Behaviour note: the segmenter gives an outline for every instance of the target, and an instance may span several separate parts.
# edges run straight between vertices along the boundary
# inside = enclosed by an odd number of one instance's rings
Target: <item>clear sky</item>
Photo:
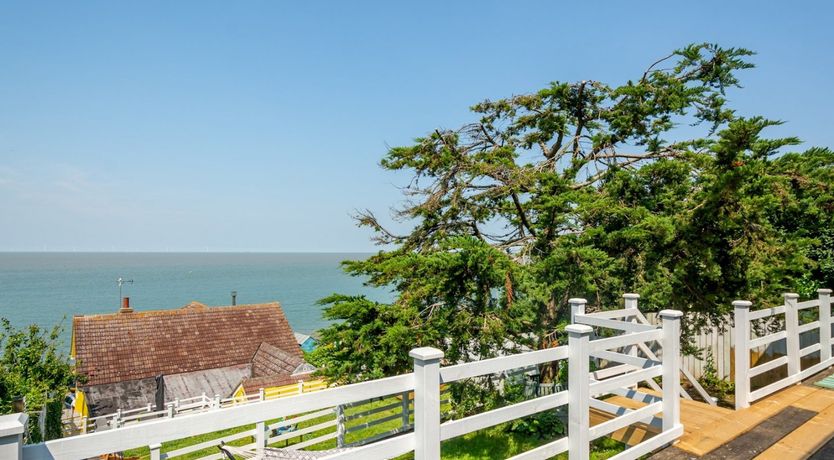
[[[397,188],[406,177],[381,170],[377,164],[389,145],[400,145],[437,127],[453,128],[472,119],[467,107],[481,100],[537,90],[553,80],[593,79],[615,84],[640,75],[648,63],[687,43],[706,41],[755,49],[757,69],[742,74],[744,89],[729,96],[742,115],[760,114],[788,122],[772,133],[798,135],[809,145],[834,146],[831,109],[834,104],[834,12],[830,2],[650,2],[276,2],[170,2],[0,2],[0,250],[259,251],[363,251],[373,249],[367,230],[357,228],[349,216],[354,209],[369,208],[384,215],[401,199]]]

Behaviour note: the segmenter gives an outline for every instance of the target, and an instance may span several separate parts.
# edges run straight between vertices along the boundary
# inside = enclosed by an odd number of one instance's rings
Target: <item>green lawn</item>
[[[504,459],[544,444],[550,441],[533,436],[508,432],[503,425],[493,427],[443,442],[441,447],[443,458],[453,460]],[[163,443],[162,449],[164,453],[244,431],[254,429],[253,425],[239,427]],[[396,419],[347,434],[344,441],[349,444],[401,426],[401,419]],[[596,460],[604,460],[622,451],[622,444],[609,439],[603,439],[596,443],[591,459]],[[345,412],[347,416],[392,404],[401,400],[393,397],[349,408]],[[329,427],[324,429],[272,445],[272,447],[282,447],[306,441],[335,431],[335,427]],[[363,418],[346,422],[346,427],[352,427],[400,413],[400,408],[396,407]],[[217,453],[216,446],[175,458],[184,460],[195,459]],[[302,429],[334,419],[334,415],[328,415],[299,423],[296,429]],[[330,439],[310,447],[310,451],[336,448],[336,439]],[[145,459],[149,458],[148,447],[125,452],[126,456],[137,456]],[[254,442],[252,435],[228,444],[242,446]],[[413,458],[412,454],[401,456],[402,460]],[[567,453],[556,457],[558,459],[567,459]],[[267,423],[272,423],[278,420],[272,420]]]

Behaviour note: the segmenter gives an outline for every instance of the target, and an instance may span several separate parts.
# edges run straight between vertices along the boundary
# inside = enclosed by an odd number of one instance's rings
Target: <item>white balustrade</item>
[[[791,385],[798,384],[803,380],[833,365],[831,328],[832,322],[830,289],[818,289],[818,298],[798,303],[799,295],[792,293],[784,293],[784,305],[750,312],[752,303],[744,300],[733,301],[734,310],[735,398],[735,409],[749,408],[750,403]],[[753,367],[751,361],[751,352],[760,348],[767,347],[781,340],[785,340],[785,354]],[[786,376],[753,391],[751,379],[785,366]],[[800,311],[813,308],[818,308],[818,320],[800,324]],[[818,330],[819,341],[801,348],[803,334]],[[802,369],[802,358],[818,352],[820,357],[818,363]],[[752,327],[751,323],[757,321],[768,322],[769,326]],[[754,338],[750,335],[754,332],[761,332],[765,334]],[[775,321],[778,315],[784,315],[783,322]],[[781,330],[773,331],[774,326],[780,327]]]
[[[569,345],[442,367],[443,352],[432,348],[418,348],[411,351],[414,367],[412,373],[282,398],[220,408],[219,397],[214,397],[213,411],[185,413],[110,430],[22,446],[23,414],[0,417],[0,458],[14,460],[79,459],[146,446],[152,459],[162,459],[214,446],[221,440],[231,441],[253,435],[255,442],[246,447],[259,449],[273,443],[329,428],[337,430],[319,438],[291,446],[297,450],[335,437],[344,445],[345,423],[349,417],[342,410],[356,402],[401,395],[403,411],[383,420],[402,418],[403,427],[394,436],[355,447],[328,458],[388,459],[413,451],[417,460],[439,460],[441,441],[566,405],[569,415],[568,436],[513,457],[517,459],[545,459],[566,451],[572,460],[588,460],[592,441],[635,423],[645,423],[659,428],[660,432],[617,455],[617,459],[635,459],[681,437],[678,351],[681,312],[663,311],[661,328],[635,328],[630,319],[635,314],[624,316],[624,335],[594,340],[591,326],[578,324],[567,327]],[[441,422],[441,384],[552,362],[568,361],[569,389],[463,418]],[[254,429],[165,453],[161,453],[161,443],[254,423]],[[620,362],[629,368],[609,378],[594,377],[588,368],[592,356],[604,356],[607,361]],[[662,342],[665,360],[654,357],[644,358],[615,350],[652,341]],[[639,382],[654,377],[663,377],[662,399],[631,389]],[[334,407],[339,416],[298,430],[269,437],[273,429],[334,414]],[[599,398],[614,393],[646,403],[639,409],[623,408]],[[589,409],[609,410],[613,418],[594,427],[590,426]],[[409,393],[414,391],[413,432],[409,421]],[[578,318],[584,314],[584,302],[572,302]],[[282,419],[267,426],[265,420]]]

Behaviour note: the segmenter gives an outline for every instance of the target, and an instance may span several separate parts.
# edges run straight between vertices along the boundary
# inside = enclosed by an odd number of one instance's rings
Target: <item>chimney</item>
[[[130,304],[129,297],[123,297],[122,301],[122,305],[119,311],[121,313],[131,313],[134,311],[133,310],[130,306]]]
[[[231,305],[233,306],[237,305],[236,304],[237,291],[231,291]]]

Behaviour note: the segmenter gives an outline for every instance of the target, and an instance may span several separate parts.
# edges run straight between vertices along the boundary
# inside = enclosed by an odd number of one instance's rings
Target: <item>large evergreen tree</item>
[[[589,80],[573,83],[556,82],[539,92],[479,103],[472,108],[479,120],[455,130],[434,130],[411,145],[392,148],[380,163],[386,169],[409,172],[413,178],[405,191],[407,200],[395,217],[411,225],[411,232],[399,235],[385,228],[371,211],[359,214],[358,222],[374,230],[376,240],[386,248],[368,259],[344,264],[350,274],[368,277],[370,285],[394,288],[397,300],[387,305],[359,297],[336,295],[324,300],[326,317],[338,321],[322,332],[322,344],[313,356],[326,375],[340,381],[361,380],[408,370],[407,350],[425,344],[443,349],[451,361],[472,360],[523,346],[535,348],[554,346],[568,318],[567,298],[588,297],[590,310],[617,307],[622,292],[639,292],[650,308],[676,308],[697,314],[688,327],[720,319],[734,298],[745,298],[767,306],[786,290],[808,290],[833,281],[832,247],[834,154],[825,148],[781,156],[785,147],[799,143],[796,138],[768,139],[763,131],[778,122],[759,117],[742,118],[727,104],[726,91],[739,87],[738,71],[751,68],[750,51],[702,43],[678,50],[651,65],[633,80],[617,86]]]

